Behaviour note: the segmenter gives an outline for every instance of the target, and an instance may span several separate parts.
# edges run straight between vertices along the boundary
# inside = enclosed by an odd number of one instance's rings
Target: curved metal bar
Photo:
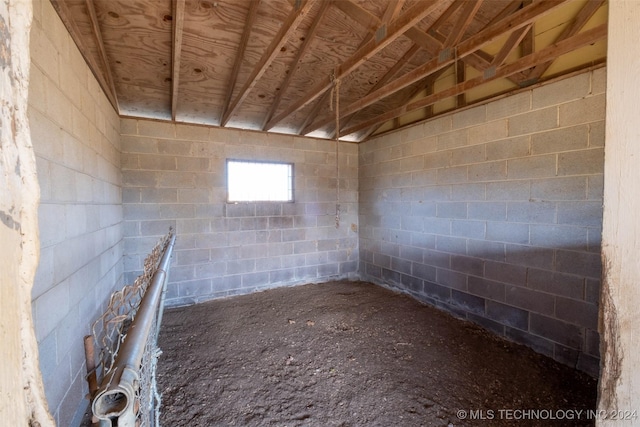
[[[111,420],[118,418],[117,426],[135,426],[136,411],[135,404],[135,397],[139,382],[139,371],[147,340],[159,309],[163,309],[163,300],[171,256],[176,237],[173,233],[167,246],[137,311],[116,358],[112,371],[104,378],[92,405],[93,414],[101,421],[101,425],[111,426]],[[161,317],[159,317],[157,328],[159,328]]]

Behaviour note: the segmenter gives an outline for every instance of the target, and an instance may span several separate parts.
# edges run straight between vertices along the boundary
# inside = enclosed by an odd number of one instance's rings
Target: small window
[[[227,160],[227,180],[228,202],[258,202],[262,201],[293,202],[293,164],[285,163],[231,160]]]

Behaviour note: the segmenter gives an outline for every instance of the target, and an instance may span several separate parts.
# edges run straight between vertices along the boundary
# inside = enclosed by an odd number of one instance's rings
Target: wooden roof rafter
[[[315,18],[305,37],[305,39],[298,51],[295,58],[292,63],[293,65],[286,77],[275,97],[263,121],[261,128],[265,130],[266,125],[272,118],[275,112],[279,106],[283,97],[290,85],[297,70],[296,66],[308,51],[312,41],[316,34],[322,20],[329,8],[334,3],[332,1],[323,1]]]
[[[235,99],[231,105],[227,110],[221,120],[221,126],[225,126],[229,121],[231,117],[237,110],[247,97],[250,92],[257,82],[277,56],[281,48],[293,34],[306,15],[318,0],[306,0],[301,4],[297,1],[292,10],[251,74]]]
[[[483,0],[475,0],[477,1],[465,2],[460,12],[460,15],[452,30],[443,43],[444,48],[450,48],[455,46],[462,38],[465,32],[473,20],[476,14],[483,2]]]
[[[89,65],[91,70],[98,81],[99,84],[105,93],[108,99],[116,111],[120,111],[114,84],[110,84],[106,75],[100,72],[100,68],[90,51],[88,46],[84,43],[82,33],[75,22],[71,17],[72,15],[65,1],[63,0],[51,0],[52,4],[71,34],[74,41],[79,50]],[[108,64],[105,64],[104,73],[110,73]]]
[[[173,15],[172,24],[172,66],[171,89],[171,112],[172,120],[176,120],[178,102],[181,57],[182,41],[184,25],[185,7],[185,0],[172,0],[172,11]]]
[[[378,87],[390,79],[418,52],[420,48],[414,44],[415,48],[410,48],[396,64],[393,68],[395,70],[391,73],[388,71],[374,87]],[[405,0],[391,0],[388,4],[380,21],[381,25],[385,25],[397,18],[398,14],[400,13]],[[360,49],[375,37],[377,31],[371,29],[368,34],[359,45],[358,49]],[[305,133],[304,129],[317,115],[318,112],[315,107],[312,112],[305,121],[305,125],[300,132],[301,134]],[[342,2],[345,4],[351,4],[359,10],[358,6],[350,2]],[[331,136],[335,138],[336,129],[334,129]],[[346,123],[353,116],[349,116],[345,119]]]
[[[245,56],[246,49],[257,15],[257,13],[261,0],[256,0],[251,2],[245,20],[245,25],[239,45],[238,52],[236,56],[227,87],[226,88],[227,92],[220,116],[220,117],[224,117],[229,108],[241,66]]]
[[[495,73],[489,76],[482,75],[408,104],[391,110],[378,116],[355,125],[344,131],[344,135],[352,134],[393,119],[407,113],[427,106],[477,87],[493,80],[523,71],[556,58],[562,55],[606,37],[608,25],[604,24],[589,30],[578,34],[553,44],[539,51],[526,56],[514,62],[497,68]]]
[[[343,117],[361,110],[434,73],[475,52],[506,33],[515,31],[528,26],[533,22],[569,0],[557,1],[551,0],[547,1],[543,0],[521,9],[512,15],[508,16],[461,42],[453,49],[444,49],[440,55],[389,83],[383,87],[340,109]],[[316,123],[316,129],[329,124],[329,119]]]
[[[581,9],[573,20],[562,32],[555,41],[558,42],[571,37],[579,32],[589,20],[603,4],[605,0],[589,0]],[[539,79],[550,67],[553,61],[542,64],[539,64],[531,70],[527,76],[527,83],[532,84],[539,80]]]
[[[292,114],[315,100],[333,85],[333,79],[342,79],[369,59],[387,46],[433,11],[438,5],[437,0],[424,0],[417,3],[389,24],[380,26],[376,31],[376,37],[367,43],[341,64],[336,67],[335,75],[326,77],[309,92],[274,118],[267,124],[266,129],[270,129],[283,120]]]

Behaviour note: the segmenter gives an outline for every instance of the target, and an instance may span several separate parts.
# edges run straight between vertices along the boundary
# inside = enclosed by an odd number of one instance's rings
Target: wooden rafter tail
[[[383,24],[376,31],[376,38],[367,43],[341,64],[337,66],[336,79],[342,79],[365,62],[371,57],[375,55],[398,38],[414,25],[426,17],[438,4],[437,0],[424,0],[417,3],[411,8],[390,23],[388,26]],[[307,105],[321,95],[332,86],[331,80],[327,77],[327,82],[323,81],[314,87],[310,92],[273,119],[267,125],[267,129],[270,129],[278,123],[288,117],[295,112]]]
[[[307,52],[327,11],[333,2],[329,1],[323,1],[319,11],[307,33],[304,41],[297,53],[295,58],[292,63],[293,65],[276,95],[274,100],[267,113],[261,127],[265,131],[267,124],[272,118],[280,104],[283,96],[289,88],[297,69],[296,66],[302,59]]]
[[[237,96],[222,118],[221,126],[225,126],[231,117],[237,110],[247,97],[250,92],[269,66],[277,56],[281,48],[288,40],[307,14],[318,0],[307,0],[301,5],[293,9],[256,66]]]
[[[355,133],[424,107],[469,90],[496,79],[503,78],[530,68],[568,53],[574,50],[597,41],[606,37],[608,25],[604,24],[558,42],[548,47],[520,59],[510,64],[499,67],[491,77],[480,76],[411,103],[391,110],[378,116],[353,126],[343,131],[343,136]]]
[[[181,56],[185,10],[185,0],[173,0],[172,3],[173,14],[172,27],[172,66],[171,89],[171,112],[172,120],[176,120],[179,95],[180,74]]]

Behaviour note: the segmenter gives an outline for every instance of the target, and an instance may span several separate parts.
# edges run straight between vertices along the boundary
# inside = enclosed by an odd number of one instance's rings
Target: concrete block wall
[[[32,305],[41,367],[49,408],[59,426],[74,425],[87,405],[83,337],[90,332],[90,325],[102,311],[112,290],[122,286],[123,270],[123,227],[122,223],[119,118],[100,88],[52,6],[49,0],[33,0],[34,19],[31,34],[31,60],[29,98],[29,116],[32,141],[35,150],[41,195],[39,218],[40,260],[32,293]]]
[[[247,293],[272,287],[345,278],[357,277],[358,261],[357,214],[358,146],[342,142],[339,147],[340,223],[336,229],[336,145],[334,141],[145,120],[123,119],[121,123],[122,137],[123,200],[125,223],[125,268],[128,282],[141,272],[143,259],[153,244],[171,226],[175,228],[177,236],[167,297],[167,305],[189,304],[217,297]],[[294,203],[226,203],[225,161],[229,158],[233,159],[294,162]]]
[[[597,376],[599,366],[598,306],[601,270],[600,249],[602,209],[606,69],[601,68],[442,117],[396,132],[382,135],[360,145],[359,183],[360,187],[360,273],[364,279],[403,290],[420,299],[563,362]]]

